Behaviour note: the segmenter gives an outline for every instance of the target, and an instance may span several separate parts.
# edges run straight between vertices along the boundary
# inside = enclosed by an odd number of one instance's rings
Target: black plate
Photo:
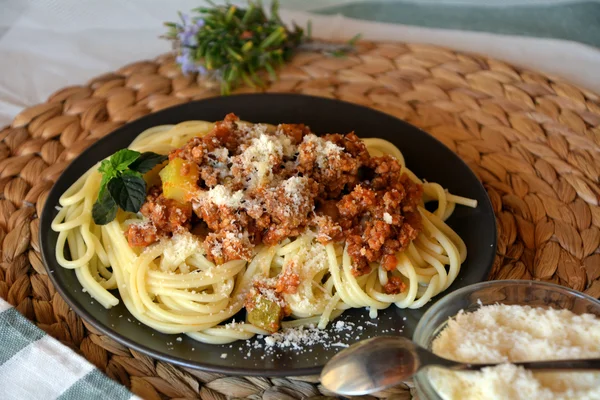
[[[360,137],[379,137],[389,140],[399,147],[405,156],[408,167],[421,178],[439,183],[453,193],[476,199],[479,205],[476,209],[458,206],[448,223],[466,241],[468,256],[456,280],[447,292],[485,279],[493,263],[496,241],[495,217],[486,192],[471,170],[450,150],[430,135],[396,118],[368,108],[344,102],[314,97],[286,94],[253,94],[215,98],[184,104],[149,115],[122,127],[93,145],[72,162],[55,184],[48,197],[41,217],[40,238],[43,259],[50,277],[56,288],[69,305],[83,318],[100,331],[125,345],[158,359],[184,366],[228,374],[276,376],[307,375],[318,374],[325,362],[341,349],[332,343],[352,344],[357,340],[379,335],[403,335],[411,338],[417,324],[427,307],[417,310],[401,310],[393,306],[381,312],[378,320],[370,321],[366,310],[349,310],[339,319],[355,323],[353,329],[336,332],[333,326],[328,327],[331,338],[327,345],[318,344],[300,351],[291,348],[265,353],[261,345],[263,340],[255,338],[247,342],[237,342],[232,345],[206,345],[190,339],[183,335],[165,335],[138,323],[121,303],[108,311],[84,293],[73,271],[59,267],[54,254],[57,236],[50,228],[61,194],[85,171],[98,161],[127,146],[142,131],[155,125],[172,124],[187,120],[221,120],[228,112],[234,112],[242,119],[253,122],[278,123],[306,123],[317,133],[355,131]]]

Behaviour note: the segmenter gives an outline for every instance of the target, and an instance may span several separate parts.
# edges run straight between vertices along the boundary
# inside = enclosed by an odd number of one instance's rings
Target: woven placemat
[[[431,133],[463,158],[482,180],[493,203],[499,230],[497,256],[489,279],[534,279],[559,283],[600,298],[600,208],[597,203],[600,197],[600,102],[598,96],[554,77],[514,67],[493,59],[426,45],[366,42],[359,44],[357,53],[345,58],[332,58],[313,53],[302,53],[280,72],[280,80],[271,83],[268,92],[295,92],[340,99],[373,107],[403,119]],[[85,325],[54,290],[40,259],[38,238],[39,214],[50,188],[67,164],[90,144],[124,124],[149,113],[184,102],[218,95],[217,89],[197,84],[195,77],[183,77],[169,54],[152,61],[138,62],[92,80],[87,85],[64,88],[51,96],[47,102],[24,110],[0,134],[0,232],[2,259],[0,271],[0,294],[42,329],[76,350],[111,377],[146,399],[175,398],[223,399],[228,398],[277,399],[317,398],[330,395],[319,385],[316,377],[284,378],[230,377],[180,368],[150,358],[125,347]],[[403,386],[367,398],[411,399],[411,387]],[[244,87],[237,92],[254,91]]]

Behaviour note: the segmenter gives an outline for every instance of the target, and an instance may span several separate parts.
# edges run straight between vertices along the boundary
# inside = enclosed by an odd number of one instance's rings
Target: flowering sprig
[[[181,23],[166,22],[169,30],[165,37],[174,41],[178,54],[176,61],[180,66],[184,74],[198,73],[208,79],[220,82],[222,94],[227,94],[238,85],[243,82],[252,87],[263,87],[264,85],[257,72],[264,70],[270,75],[272,79],[276,79],[276,69],[291,58],[295,50],[305,48],[322,51],[334,55],[339,55],[352,50],[355,39],[345,45],[314,42],[301,28],[294,24],[293,29],[288,29],[278,14],[278,2],[274,0],[268,17],[261,3],[248,2],[248,8],[242,9],[230,4],[219,6],[211,3],[212,7],[202,7],[191,10],[199,14],[194,17],[180,13]]]
[[[206,69],[201,65],[193,61],[192,49],[197,46],[198,42],[197,35],[199,31],[204,25],[204,20],[200,18],[193,20],[187,15],[180,14],[182,22],[181,27],[176,34],[177,40],[181,47],[180,54],[177,56],[176,61],[181,67],[183,73],[198,72],[203,75],[206,73]]]

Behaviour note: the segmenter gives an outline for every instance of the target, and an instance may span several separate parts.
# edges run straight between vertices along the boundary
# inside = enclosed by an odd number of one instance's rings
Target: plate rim
[[[482,182],[464,160],[433,135],[395,116],[367,106],[336,99],[293,93],[244,93],[227,96],[220,96],[197,100],[175,105],[146,115],[121,126],[95,142],[74,158],[68,164],[53,184],[48,194],[40,216],[40,225],[38,235],[39,246],[43,265],[55,289],[74,312],[94,328],[125,346],[145,354],[155,359],[179,366],[207,372],[224,374],[231,376],[251,376],[274,377],[299,376],[319,375],[324,365],[311,367],[264,370],[233,366],[226,367],[193,361],[151,349],[143,344],[127,338],[96,319],[94,315],[86,310],[73,298],[67,290],[57,283],[54,273],[50,268],[46,253],[54,253],[45,244],[44,232],[51,229],[52,216],[51,212],[55,205],[51,205],[47,200],[53,197],[59,198],[62,193],[56,194],[60,180],[66,180],[67,172],[77,160],[91,154],[106,141],[110,141],[111,137],[118,135],[121,131],[131,129],[130,126],[152,118],[159,114],[167,114],[178,108],[195,105],[201,106],[203,103],[218,100],[226,101],[231,98],[275,97],[299,97],[342,104],[359,108],[378,114],[387,118],[392,118],[409,129],[418,131],[432,139],[452,153],[460,163],[464,165],[473,179],[485,195],[486,208],[490,209],[493,215],[493,248],[486,266],[481,269],[484,281],[491,271],[496,254],[498,237],[497,224],[492,203]],[[440,301],[448,293],[443,293],[433,301]]]

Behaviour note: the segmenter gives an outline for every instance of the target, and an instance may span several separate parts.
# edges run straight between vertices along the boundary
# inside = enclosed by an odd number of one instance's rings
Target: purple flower
[[[197,40],[194,34],[188,32],[182,31],[178,33],[178,38],[180,42],[183,46],[193,47],[197,45]]]
[[[199,31],[204,25],[204,20],[200,19],[192,20],[189,15],[183,14],[181,16],[183,23],[182,27],[178,34],[178,38],[183,46],[195,47],[197,44],[197,38],[196,36]]]
[[[181,50],[181,54],[176,57],[176,63],[180,65],[183,73],[187,75],[189,73],[197,72],[201,74],[201,75],[205,75],[207,72],[206,68],[202,65],[195,62],[192,57],[190,48],[184,47]]]
[[[181,54],[177,56],[176,61],[181,67],[183,73],[186,74],[194,72],[198,72],[202,75],[206,74],[206,70],[205,67],[195,62],[192,56],[192,49],[198,45],[197,35],[199,31],[204,25],[204,19],[197,19],[193,20],[189,15],[181,14],[182,24],[177,35],[181,49]]]
[[[181,67],[183,73],[186,74],[190,72],[194,72],[195,68],[195,64],[191,57],[191,53],[189,48],[185,47],[183,47],[180,55],[176,57],[176,61]]]

